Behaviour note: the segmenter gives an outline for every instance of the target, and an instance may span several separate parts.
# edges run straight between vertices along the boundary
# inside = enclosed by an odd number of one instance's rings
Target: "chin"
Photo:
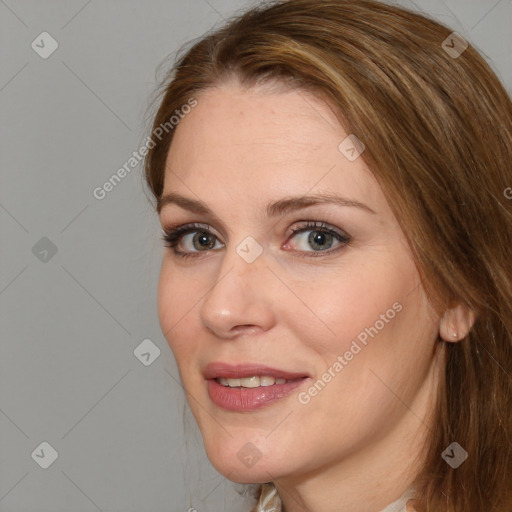
[[[244,484],[249,484],[264,483],[283,476],[288,473],[283,466],[276,458],[275,450],[269,450],[270,455],[266,457],[250,442],[237,443],[234,437],[229,445],[216,443],[214,442],[211,446],[205,445],[208,458],[213,467],[221,474],[229,480],[235,483]],[[237,447],[240,443],[241,447]]]

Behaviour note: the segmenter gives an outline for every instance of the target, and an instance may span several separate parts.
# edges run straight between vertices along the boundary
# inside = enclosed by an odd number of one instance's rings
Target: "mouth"
[[[209,397],[214,404],[223,409],[233,411],[250,411],[275,402],[288,396],[297,388],[305,384],[311,377],[307,374],[282,370],[256,364],[231,365],[226,363],[210,363],[203,372],[207,383]]]

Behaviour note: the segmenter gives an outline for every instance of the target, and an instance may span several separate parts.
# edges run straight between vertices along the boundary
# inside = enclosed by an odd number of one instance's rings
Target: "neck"
[[[402,497],[412,486],[422,464],[426,439],[430,429],[429,420],[429,400],[436,392],[428,385],[421,390],[412,404],[403,406],[403,413],[390,431],[382,432],[363,448],[353,447],[352,452],[346,456],[341,461],[337,460],[328,465],[301,475],[291,475],[274,481],[283,505],[283,512],[384,512],[386,508]],[[395,507],[397,512],[401,509]]]
[[[386,455],[383,451],[376,464],[376,451],[364,458],[361,453],[357,454],[357,465],[355,460],[347,460],[344,468],[332,467],[297,479],[293,481],[281,480],[274,482],[282,501],[284,512],[339,512],[343,511],[358,512],[383,512],[386,507],[400,498],[412,486],[415,475],[411,467],[405,469],[398,467],[393,471],[384,463]],[[402,446],[398,449],[409,454],[412,446]],[[372,462],[371,471],[368,470],[369,466],[363,462]]]

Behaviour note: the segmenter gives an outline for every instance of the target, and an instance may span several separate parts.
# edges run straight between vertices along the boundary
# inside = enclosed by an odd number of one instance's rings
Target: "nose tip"
[[[207,293],[202,302],[200,312],[201,319],[204,325],[218,336],[224,338],[232,338],[243,333],[251,335],[269,329],[274,322],[272,304],[276,297],[272,284],[273,275],[267,268],[261,245],[252,237],[247,237],[231,252],[226,251],[221,270],[226,269]]]

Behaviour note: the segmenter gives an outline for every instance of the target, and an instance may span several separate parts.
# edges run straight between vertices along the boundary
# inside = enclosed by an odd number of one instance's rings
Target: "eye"
[[[210,230],[208,225],[194,224],[190,224],[164,231],[162,238],[166,246],[172,250],[174,254],[180,257],[187,257],[196,255],[199,252],[204,252],[207,250],[213,249],[215,245],[216,237]],[[184,251],[177,248],[183,244],[186,246],[187,242],[190,244],[188,248],[186,247]],[[193,249],[197,249],[196,253]],[[191,237],[188,235],[195,235]]]
[[[340,232],[336,229],[326,227],[326,223],[314,222],[307,222],[306,224],[292,230],[292,238],[299,238],[299,247],[301,251],[308,253],[307,256],[312,256],[314,257],[321,256],[326,253],[330,254],[337,251],[345,246],[350,242],[350,238],[346,233]],[[339,245],[335,249],[331,249],[332,245],[334,241],[338,241]],[[313,248],[313,251],[309,251],[308,247]],[[309,233],[309,236],[300,236]]]
[[[351,239],[349,235],[334,228],[328,228],[324,222],[313,222],[309,221],[305,224],[292,230],[291,238],[299,238],[299,256],[316,257],[336,252],[348,244]],[[165,229],[162,237],[166,246],[172,250],[175,255],[182,258],[199,256],[199,253],[215,249],[218,241],[217,237],[210,231],[210,227],[206,224],[188,224],[170,229]],[[331,249],[332,243],[338,240],[338,245],[335,249]],[[309,236],[299,236],[310,231]],[[286,247],[290,245],[287,240]],[[315,250],[308,250],[308,247]]]

